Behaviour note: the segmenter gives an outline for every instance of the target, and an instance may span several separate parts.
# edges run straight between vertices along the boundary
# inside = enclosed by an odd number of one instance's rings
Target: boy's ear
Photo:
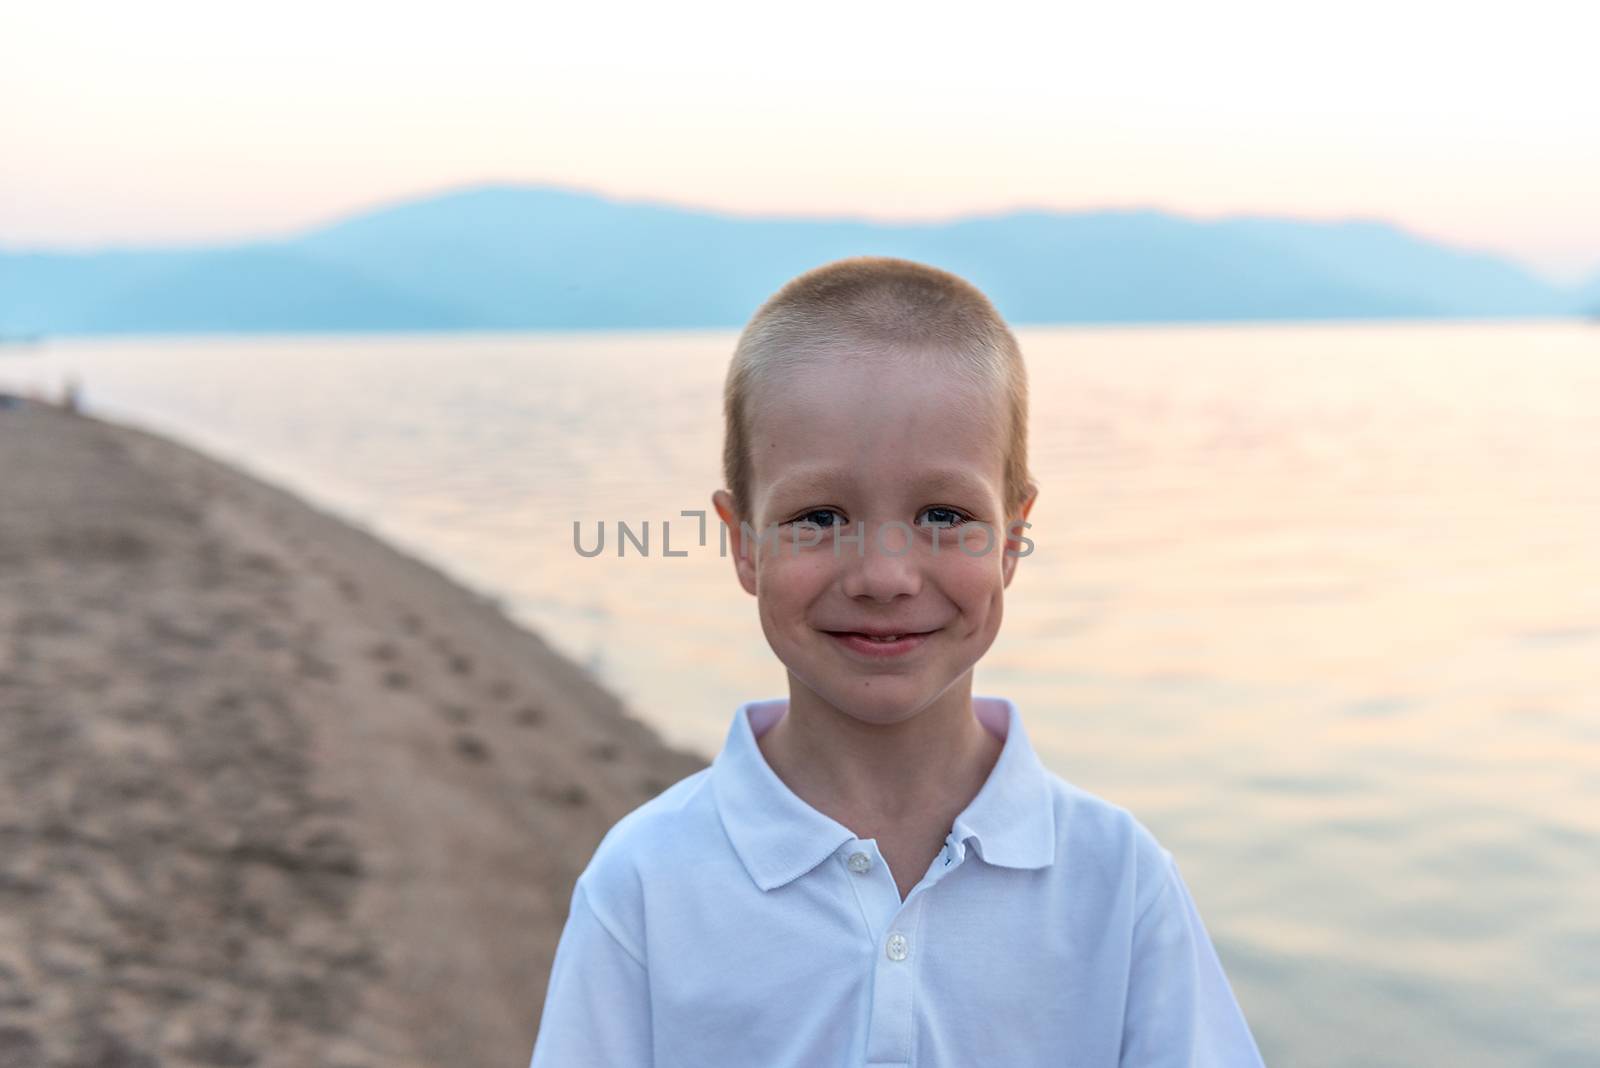
[[[732,496],[725,490],[714,491],[712,502],[715,510],[728,530],[728,543],[731,547],[736,573],[743,588],[753,596],[757,593],[755,565],[750,555],[750,546],[742,534],[741,517],[735,508]]]
[[[1030,482],[1027,494],[1020,507],[1018,516],[1011,519],[1006,530],[1005,549],[1002,560],[1003,578],[1003,586],[1009,586],[1019,558],[1031,554],[1034,548],[1032,540],[1026,537],[1026,528],[1024,524],[1037,498],[1038,487]]]

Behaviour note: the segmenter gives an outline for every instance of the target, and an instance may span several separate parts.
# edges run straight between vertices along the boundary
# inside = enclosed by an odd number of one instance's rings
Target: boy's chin
[[[821,686],[807,687],[820,702],[862,722],[874,725],[890,725],[910,718],[931,704],[942,690],[928,685],[925,681],[906,677],[879,676],[868,679],[852,680],[836,680]]]

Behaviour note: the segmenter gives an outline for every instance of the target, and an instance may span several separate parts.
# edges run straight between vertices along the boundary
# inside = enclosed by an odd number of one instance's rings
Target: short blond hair
[[[807,271],[788,282],[756,311],[740,335],[728,371],[724,391],[725,438],[723,454],[724,477],[738,513],[749,517],[751,468],[749,419],[753,389],[779,369],[791,369],[821,358],[870,350],[933,358],[982,388],[1000,389],[1009,419],[1004,461],[1004,505],[1007,517],[1015,517],[1034,486],[1027,464],[1028,386],[1020,345],[996,309],[978,288],[952,273],[917,262],[892,257],[860,256],[835,261]]]

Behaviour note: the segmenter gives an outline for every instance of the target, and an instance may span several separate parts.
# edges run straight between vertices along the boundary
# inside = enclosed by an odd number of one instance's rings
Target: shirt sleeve
[[[1261,1056],[1184,881],[1169,854],[1164,888],[1135,924],[1120,1068],[1263,1068]]]
[[[580,879],[574,890],[569,914],[555,954],[530,1068],[649,1068],[653,1059],[647,971],[640,955],[624,945],[595,911]]]

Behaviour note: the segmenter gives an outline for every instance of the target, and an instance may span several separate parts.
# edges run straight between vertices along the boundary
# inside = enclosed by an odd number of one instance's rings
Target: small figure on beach
[[[65,412],[76,413],[80,411],[81,395],[80,381],[75,373],[69,373],[63,386],[59,405]]]

